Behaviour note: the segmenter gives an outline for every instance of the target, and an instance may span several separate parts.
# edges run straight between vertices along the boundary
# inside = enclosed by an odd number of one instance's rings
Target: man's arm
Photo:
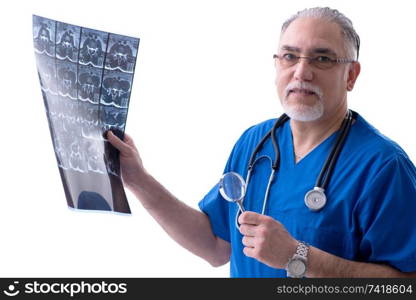
[[[240,224],[240,231],[243,236],[242,242],[245,247],[243,251],[245,255],[254,258],[267,265],[273,268],[285,269],[287,263],[296,251],[297,242],[287,231],[281,223],[268,216],[262,215],[252,212],[245,212],[239,216],[238,220]],[[308,257],[306,277],[311,277],[382,277],[416,277],[416,272],[402,272],[388,265],[360,262],[343,259],[314,247],[310,247]]]
[[[310,247],[309,252],[306,277],[346,277],[351,278],[355,277],[372,278],[379,278],[383,277],[390,278],[416,278],[416,272],[402,272],[388,265],[353,261],[344,259],[331,254],[314,247]]]
[[[210,221],[207,215],[186,205],[175,197],[166,189],[144,169],[141,159],[132,139],[126,133],[124,142],[119,139],[110,131],[107,137],[111,144],[120,151],[120,159],[123,182],[141,202],[143,206],[168,234],[172,238],[182,246],[191,252],[207,261],[214,266],[219,266],[228,262],[230,255],[230,244],[222,239],[215,236],[212,231]]]

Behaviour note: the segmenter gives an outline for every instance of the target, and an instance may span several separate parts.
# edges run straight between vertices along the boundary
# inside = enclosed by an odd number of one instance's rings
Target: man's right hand
[[[114,147],[120,151],[120,157],[121,173],[124,185],[130,189],[132,189],[134,183],[140,182],[140,178],[145,174],[145,170],[141,158],[132,138],[128,135],[124,133],[124,141],[120,139],[109,130],[107,133],[107,139]]]

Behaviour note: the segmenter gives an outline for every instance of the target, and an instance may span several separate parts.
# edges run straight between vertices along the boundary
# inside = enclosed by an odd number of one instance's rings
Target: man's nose
[[[311,81],[313,78],[313,71],[309,59],[305,58],[300,58],[298,62],[295,66],[294,65],[295,69],[294,75],[295,79],[302,81]]]

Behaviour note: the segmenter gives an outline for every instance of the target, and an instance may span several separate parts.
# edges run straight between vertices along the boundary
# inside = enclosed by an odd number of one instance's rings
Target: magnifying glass
[[[243,207],[242,202],[244,198],[246,191],[246,184],[244,180],[238,173],[234,172],[230,172],[223,174],[220,180],[219,185],[219,189],[220,193],[224,199],[228,201],[237,203],[241,211],[244,212],[245,210]]]

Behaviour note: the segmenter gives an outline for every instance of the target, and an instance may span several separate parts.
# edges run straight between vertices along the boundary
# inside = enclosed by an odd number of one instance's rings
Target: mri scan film
[[[127,214],[131,213],[124,190],[120,174],[119,152],[106,139],[106,132],[111,129],[118,137],[123,138],[126,122],[139,44],[139,39],[77,26],[33,15],[33,41],[37,70],[55,155],[68,206],[74,209],[107,211]]]

